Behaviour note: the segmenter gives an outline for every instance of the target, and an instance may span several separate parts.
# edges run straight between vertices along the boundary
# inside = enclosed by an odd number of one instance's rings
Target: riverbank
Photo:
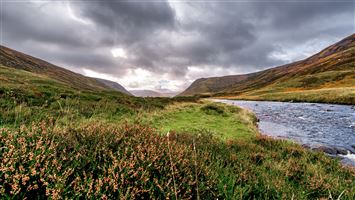
[[[133,110],[131,106],[124,110],[113,102],[107,103],[109,99],[97,100],[87,100],[91,103],[81,104],[67,99],[58,118],[52,118],[50,112],[44,113],[44,108],[32,122],[20,119],[33,109],[24,105],[16,111],[15,122],[26,122],[15,124],[11,121],[0,130],[0,141],[1,167],[0,192],[7,197],[42,197],[49,196],[55,199],[61,197],[86,198],[194,198],[247,199],[251,198],[260,199],[311,199],[332,197],[353,200],[355,183],[354,168],[342,166],[338,160],[330,158],[322,153],[309,151],[298,145],[287,141],[277,140],[257,134],[256,119],[251,113],[237,107],[216,103],[201,102],[195,103],[183,103],[175,102],[160,104],[161,100],[154,100],[154,109]],[[93,107],[92,115],[87,115],[83,107]],[[36,121],[45,114],[46,118]]]
[[[285,91],[281,89],[274,89],[276,88],[269,89],[265,89],[260,91],[256,91],[245,93],[241,95],[222,95],[214,97],[220,99],[241,100],[264,101],[291,102],[298,102],[321,103],[334,104],[351,105],[355,105],[355,87],[341,87],[339,88],[326,88],[316,89],[302,90],[298,89]]]

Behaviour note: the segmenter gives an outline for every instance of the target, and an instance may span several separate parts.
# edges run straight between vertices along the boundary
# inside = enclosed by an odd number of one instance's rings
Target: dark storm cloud
[[[124,43],[134,43],[134,42],[144,38],[148,35],[153,35],[156,30],[163,29],[169,29],[173,28],[174,22],[174,12],[167,2],[146,2],[138,1],[140,2],[132,1],[133,2],[125,1],[91,1],[86,3],[76,2],[70,4],[77,9],[78,14],[93,21],[110,32],[115,34],[117,38],[114,39]]]
[[[263,3],[254,3],[256,10],[260,14],[260,17],[268,17],[273,16],[272,24],[274,28],[282,29],[291,28],[297,27],[309,22],[318,18],[326,18],[330,17],[335,14],[336,15],[340,14],[344,12],[352,12],[353,6],[353,1],[344,1],[340,0],[328,1],[317,0],[309,1],[304,1],[284,0],[286,1],[273,2],[271,3],[266,1]],[[317,19],[321,21],[323,19]]]
[[[204,12],[196,21],[192,20],[186,25],[187,29],[191,29],[199,31],[199,40],[207,43],[193,44],[187,48],[187,52],[195,58],[196,64],[204,64],[208,63],[219,64],[226,67],[239,67],[250,68],[250,71],[276,65],[283,64],[283,61],[270,57],[270,53],[277,51],[281,51],[280,46],[274,44],[294,44],[298,45],[316,38],[327,40],[328,39],[340,39],[348,35],[352,34],[354,23],[353,3],[349,1],[336,2],[324,1],[313,2],[301,1],[251,1],[250,3],[242,2],[214,3],[207,5],[203,5]],[[192,5],[193,9],[197,9],[202,7]],[[200,18],[206,19],[200,22]],[[219,54],[224,56],[219,57]]]
[[[62,13],[49,14],[51,7],[48,7],[50,4],[53,8],[54,4],[61,6],[66,5],[59,2],[49,3],[45,3],[42,5],[37,5],[29,3],[19,2],[5,2],[3,6],[1,18],[3,25],[3,35],[5,42],[9,41],[16,44],[17,43],[29,41],[37,41],[41,43],[59,44],[65,47],[71,48],[86,47],[92,45],[94,41],[87,41],[88,37],[83,37],[87,31],[82,29],[85,27],[78,24],[74,24],[67,20],[63,19],[58,15]]]
[[[24,51],[28,53],[51,61],[59,64],[63,64],[67,67],[81,67],[90,68],[96,71],[104,73],[115,73],[124,71],[123,63],[129,67],[129,63],[124,63],[112,58],[110,50],[117,45],[131,44],[138,41],[144,40],[144,37],[152,37],[155,31],[159,29],[172,29],[174,22],[174,12],[166,2],[153,4],[148,3],[103,1],[74,2],[66,1],[57,1],[53,2],[43,1],[43,3],[37,4],[27,2],[5,2],[3,6],[2,20],[3,26],[3,41],[5,45]],[[74,21],[68,17],[68,8],[73,14],[89,24]],[[62,10],[55,10],[60,7]]]
[[[354,4],[350,1],[278,1],[222,2],[214,1],[204,2],[132,1],[46,1],[38,3],[4,1],[1,15],[2,29],[2,43],[10,47],[65,66],[75,70],[86,68],[102,73],[106,73],[118,77],[124,76],[126,70],[138,68],[146,69],[154,74],[169,74],[170,77],[184,81],[190,66],[203,68],[207,66],[223,68],[227,71],[242,72],[250,72],[282,64],[289,60],[298,59],[305,55],[303,51],[304,45],[314,40],[323,41],[322,45],[328,45],[354,32]],[[113,48],[122,48],[128,56],[124,59],[112,57],[111,52]],[[313,51],[318,51],[325,46],[315,46]]]

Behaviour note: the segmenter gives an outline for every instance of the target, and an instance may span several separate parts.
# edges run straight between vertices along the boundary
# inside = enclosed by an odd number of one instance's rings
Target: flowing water
[[[298,103],[278,102],[256,101],[224,100],[214,100],[220,102],[235,105],[251,110],[256,114],[259,120],[259,128],[262,133],[268,135],[275,137],[287,138],[313,149],[321,149],[331,155],[341,157],[343,162],[355,166],[355,106],[326,104],[310,103]]]

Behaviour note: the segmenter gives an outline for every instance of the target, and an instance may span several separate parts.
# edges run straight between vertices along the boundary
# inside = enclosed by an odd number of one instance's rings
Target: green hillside
[[[205,94],[222,97],[243,99],[264,100],[295,101],[305,101],[335,103],[354,104],[355,100],[355,33],[339,42],[304,60],[274,68],[250,74],[221,77],[198,79],[180,95],[185,96],[201,94]]]
[[[99,79],[92,78],[81,75],[52,64],[40,59],[22,53],[6,47],[0,45],[0,63],[3,65],[11,68],[20,69],[42,75],[69,85],[77,89],[94,90],[115,90],[123,93],[130,94],[124,88],[117,83],[110,81]]]

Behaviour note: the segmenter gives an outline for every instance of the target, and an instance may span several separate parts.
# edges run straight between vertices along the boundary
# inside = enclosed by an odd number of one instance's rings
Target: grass
[[[100,119],[108,121],[114,121],[121,120],[134,115],[142,111],[147,112],[163,108],[168,105],[175,102],[196,102],[197,98],[191,97],[163,98],[141,98],[129,96],[113,91],[102,91],[80,90],[75,89],[63,83],[48,78],[43,76],[21,70],[18,70],[0,66],[0,125],[14,126],[18,127],[22,124],[30,124],[33,122],[39,122],[50,117],[54,118],[58,123],[65,124],[85,120]]]
[[[204,103],[198,104],[186,103],[184,104],[177,104],[169,106],[165,109],[148,115],[143,119],[147,124],[155,128],[163,134],[169,131],[182,132],[199,132],[200,130],[204,130],[223,140],[232,139],[250,139],[256,136],[257,131],[255,128],[256,118],[250,113],[237,107],[233,107],[217,103]]]
[[[65,199],[69,198],[94,199],[196,199],[198,195],[203,199],[312,199],[330,198],[355,199],[355,168],[340,165],[339,159],[332,159],[322,153],[309,151],[296,144],[260,136],[255,129],[255,116],[240,108],[214,103],[204,102],[194,98],[138,98],[111,91],[76,90],[65,84],[32,73],[0,67],[0,199]]]

